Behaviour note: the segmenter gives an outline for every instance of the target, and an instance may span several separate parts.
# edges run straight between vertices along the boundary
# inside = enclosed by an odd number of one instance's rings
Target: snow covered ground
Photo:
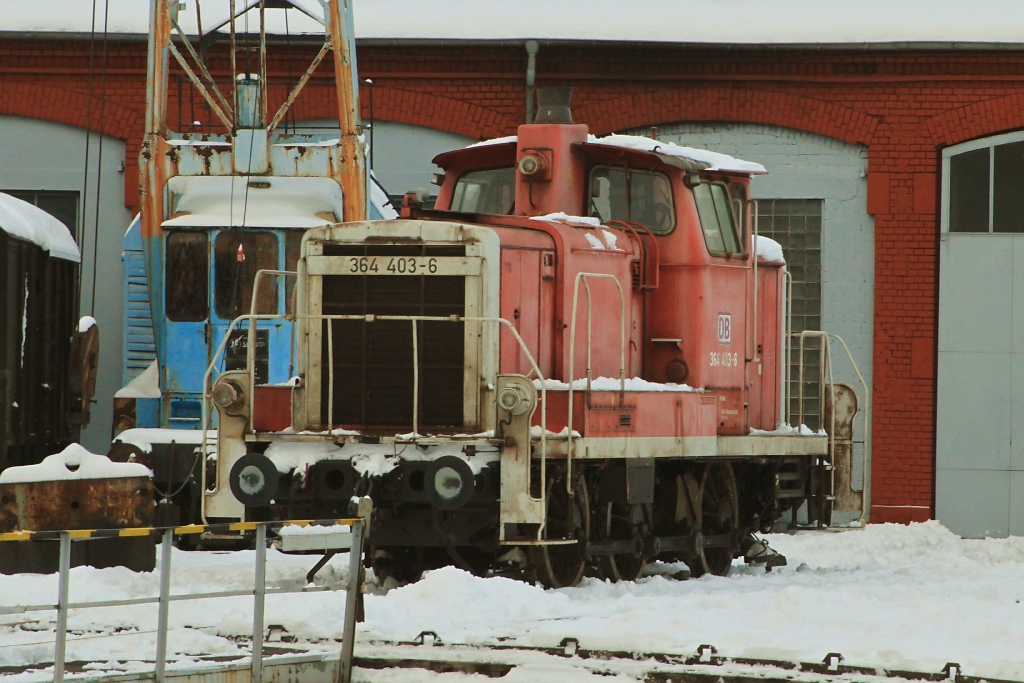
[[[564,637],[578,638],[581,648],[692,654],[702,642],[714,645],[721,656],[820,661],[829,652],[842,652],[846,664],[938,672],[946,662],[959,662],[965,675],[1024,680],[1024,538],[961,540],[936,522],[909,526],[881,525],[841,533],[817,532],[768,536],[772,545],[787,556],[790,564],[771,573],[737,564],[728,578],[672,579],[681,567],[657,564],[655,574],[629,584],[611,584],[588,578],[577,588],[550,591],[506,578],[481,579],[451,567],[429,573],[418,583],[366,596],[366,623],[359,625],[359,641],[409,641],[425,630],[435,631],[445,643],[513,644],[557,647]],[[113,666],[107,662],[151,660],[155,647],[156,605],[127,608],[102,608],[72,611],[68,627],[77,634],[69,643],[69,660],[93,660],[99,669]],[[234,638],[249,633],[253,599],[239,597],[172,604],[170,648],[179,666],[202,654],[244,655],[245,645]],[[267,598],[266,623],[282,625],[290,635],[309,640],[341,637],[344,593],[316,593],[301,595],[272,595]],[[191,553],[174,551],[172,592],[231,590],[252,586],[253,552]],[[0,668],[42,662],[52,655],[55,613],[34,612],[0,618]],[[111,569],[75,568],[71,578],[71,601],[93,601],[157,595],[158,575]],[[0,576],[0,605],[30,605],[56,602],[56,576]],[[315,558],[269,552],[268,586],[300,586]],[[484,680],[476,676],[408,671],[397,673],[359,671],[357,681]],[[317,577],[318,584],[342,585],[348,558],[339,554]],[[21,673],[0,676],[2,682],[45,680],[45,675]],[[334,651],[339,646],[330,640],[321,646]]]

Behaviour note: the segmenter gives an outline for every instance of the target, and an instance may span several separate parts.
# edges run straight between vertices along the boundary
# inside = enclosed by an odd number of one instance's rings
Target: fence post
[[[160,584],[155,665],[155,678],[157,683],[164,683],[165,679],[169,610],[169,601],[171,566],[171,555],[173,544],[173,529],[165,529],[161,543]]]
[[[60,535],[59,562],[58,606],[54,657],[54,683],[63,683],[65,671],[66,648],[71,556],[71,534],[67,531],[62,531]]]
[[[267,524],[258,524],[256,530],[256,555],[253,630],[251,672],[252,670],[252,683],[262,683],[263,677],[262,648],[263,650],[264,627],[265,590],[267,543]]]
[[[368,514],[361,519],[352,523],[352,536],[344,618],[342,646],[337,683],[350,683],[352,674],[352,667],[357,609],[361,598],[362,580],[361,582],[363,541],[368,518]]]

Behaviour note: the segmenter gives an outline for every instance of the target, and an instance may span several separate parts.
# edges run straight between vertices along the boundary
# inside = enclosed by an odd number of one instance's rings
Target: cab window
[[[664,235],[672,232],[675,226],[675,213],[670,180],[662,173],[607,166],[599,166],[592,169],[590,176],[590,204],[588,208],[588,215],[599,219],[603,223],[613,220],[640,223],[655,234]]]
[[[207,234],[202,232],[186,231],[174,231],[168,233],[166,243],[166,260],[165,307],[168,319],[174,321],[201,322],[208,318],[208,293],[209,251]]]
[[[255,275],[260,269],[278,269],[278,251],[276,235],[269,232],[225,231],[218,234],[215,241],[215,310],[218,317],[228,320],[249,312]],[[261,279],[255,312],[259,314],[272,314],[277,312],[277,277],[267,276]]]
[[[699,218],[709,253],[714,256],[722,256],[739,255],[744,253],[727,189],[723,183],[702,183],[692,188]]]
[[[506,215],[513,212],[515,201],[515,167],[499,168],[467,172],[458,179],[453,194],[451,210],[458,212]]]

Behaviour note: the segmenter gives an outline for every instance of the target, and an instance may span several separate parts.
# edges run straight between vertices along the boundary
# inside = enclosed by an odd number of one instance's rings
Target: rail
[[[268,527],[323,525],[341,525],[350,527],[350,554],[348,578],[344,589],[347,593],[343,626],[341,657],[336,683],[351,683],[355,631],[362,586],[362,558],[370,512],[369,504],[366,500],[360,507],[360,517],[328,520],[292,520],[280,522],[243,522],[227,524],[88,530],[70,530],[46,532],[32,531],[0,533],[0,543],[20,541],[36,542],[59,540],[58,596],[56,604],[0,606],[0,615],[56,610],[57,614],[54,650],[54,682],[62,683],[65,678],[69,610],[76,609],[129,606],[158,603],[154,677],[157,683],[166,681],[168,624],[170,603],[178,601],[247,596],[254,596],[251,665],[251,680],[255,683],[263,683],[264,608],[266,594],[315,592],[335,592],[331,587],[266,589],[266,559]],[[157,597],[70,603],[71,542],[97,538],[139,537],[154,536],[161,538],[161,553],[159,571],[159,593]],[[208,531],[256,531],[254,589],[248,590],[170,594],[173,536],[199,534]]]

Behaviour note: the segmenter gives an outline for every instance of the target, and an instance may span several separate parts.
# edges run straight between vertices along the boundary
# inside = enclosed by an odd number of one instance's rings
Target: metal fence
[[[229,524],[193,525],[164,528],[136,528],[97,530],[75,530],[46,532],[24,531],[0,534],[0,541],[59,542],[58,596],[56,604],[0,606],[0,615],[55,610],[57,614],[54,653],[54,682],[63,683],[65,676],[69,610],[158,603],[154,679],[159,683],[166,681],[168,623],[171,602],[204,599],[246,596],[254,596],[252,631],[251,680],[255,683],[263,682],[264,606],[268,594],[347,591],[337,683],[348,683],[351,679],[355,626],[360,609],[363,570],[361,561],[369,516],[368,506],[360,506],[360,517],[347,519],[317,520],[293,520],[278,522],[242,522]],[[71,543],[95,538],[140,537],[161,537],[159,576],[159,595],[155,597],[70,603]],[[268,528],[309,525],[338,525],[350,527],[346,538],[350,553],[348,578],[344,590],[327,587],[266,588],[266,568]],[[206,533],[255,532],[255,584],[253,590],[245,590],[176,594],[170,594],[173,538],[179,535]]]

